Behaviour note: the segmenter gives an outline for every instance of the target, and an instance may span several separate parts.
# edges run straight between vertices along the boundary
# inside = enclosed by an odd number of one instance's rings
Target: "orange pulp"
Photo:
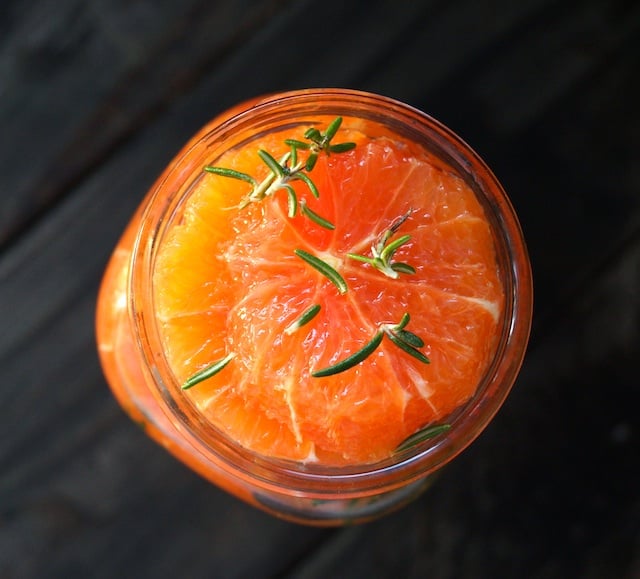
[[[178,382],[232,352],[235,358],[218,374],[184,392],[209,423],[246,448],[273,457],[332,465],[371,463],[391,456],[399,443],[424,426],[441,422],[472,397],[495,352],[504,301],[490,225],[473,191],[441,161],[397,136],[378,135],[361,120],[346,118],[336,140],[356,142],[355,150],[320,157],[310,176],[321,194],[317,200],[300,181],[294,185],[300,199],[336,226],[329,231],[299,213],[290,219],[284,190],[239,209],[249,190],[247,182],[203,172],[160,244],[153,276],[154,304],[167,360]],[[363,362],[334,376],[318,378],[311,373],[340,361],[364,346],[382,325],[398,323],[405,312],[412,317],[407,329],[423,338],[427,365],[409,355],[387,339]],[[289,150],[284,139],[300,139],[306,127],[292,127],[229,151],[212,164],[247,173],[260,180],[270,171],[256,154],[260,147],[278,158]],[[417,272],[392,279],[371,266],[349,258],[348,253],[367,255],[380,236],[400,217],[407,216],[396,235],[410,235],[410,241],[399,248],[395,259],[411,264]],[[343,294],[325,277],[293,253],[298,248],[314,254],[333,266],[346,280],[349,289]],[[293,332],[287,328],[314,303],[322,306],[318,316]],[[321,127],[332,119],[321,119]]]

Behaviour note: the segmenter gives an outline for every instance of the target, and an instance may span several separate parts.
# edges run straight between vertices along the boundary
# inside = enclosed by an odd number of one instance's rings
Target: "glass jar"
[[[121,406],[158,442],[197,473],[239,498],[276,516],[304,524],[333,525],[366,521],[389,512],[417,497],[429,484],[434,474],[463,450],[481,433],[504,401],[520,369],[529,336],[532,308],[532,281],[528,256],[516,215],[502,187],[481,159],[459,138],[440,123],[414,108],[381,96],[351,90],[323,89],[289,92],[247,102],[218,117],[196,134],[161,175],[135,214],[114,251],[103,280],[97,308],[97,338],[100,357],[108,381]],[[168,223],[206,163],[240,143],[300,119],[312,119],[314,115],[359,117],[379,124],[381,134],[398,135],[419,144],[465,180],[479,198],[492,229],[505,296],[505,303],[496,353],[472,399],[451,417],[449,431],[375,464],[346,467],[326,467],[274,459],[254,453],[233,442],[206,422],[180,392],[166,360],[156,325],[151,281],[154,259]]]

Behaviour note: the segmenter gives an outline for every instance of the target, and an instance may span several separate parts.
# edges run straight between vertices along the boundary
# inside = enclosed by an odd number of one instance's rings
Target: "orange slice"
[[[491,232],[480,203],[465,182],[432,156],[399,138],[369,136],[361,121],[345,120],[337,140],[357,143],[352,151],[320,157],[310,176],[321,194],[317,200],[301,181],[294,188],[310,209],[336,225],[333,231],[322,227],[299,212],[291,219],[287,214],[287,196],[284,190],[239,209],[250,188],[246,182],[204,172],[162,243],[154,270],[155,306],[168,361],[179,382],[231,353],[234,357],[221,372],[183,393],[216,428],[247,448],[267,456],[335,465],[368,463],[389,457],[400,442],[425,425],[445,421],[448,415],[471,398],[493,355],[504,300]],[[407,329],[424,340],[420,350],[431,360],[428,366],[385,338],[370,356],[351,368],[328,377],[316,378],[311,373],[336,363],[361,349],[384,324],[397,324],[406,312],[411,315]],[[262,148],[278,158],[288,151],[284,138],[301,139],[305,127],[294,127],[228,152],[214,164],[246,173],[260,180],[270,172],[256,152]],[[395,280],[368,264],[348,257],[349,252],[369,257],[379,237],[402,217],[407,216],[393,236],[409,235],[410,239],[398,249],[393,259],[412,265],[416,273],[400,273]],[[320,258],[341,274],[349,288],[343,295],[331,281],[295,254],[300,249]],[[322,309],[309,323],[291,332],[291,325],[310,307],[317,304]]]

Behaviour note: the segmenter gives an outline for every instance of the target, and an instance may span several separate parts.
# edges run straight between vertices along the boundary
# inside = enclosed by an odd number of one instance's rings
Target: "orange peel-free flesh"
[[[204,172],[159,247],[153,278],[156,313],[167,360],[179,383],[231,352],[235,358],[215,376],[184,392],[211,424],[245,447],[267,456],[334,465],[370,463],[388,457],[403,440],[427,424],[440,422],[472,397],[494,353],[504,301],[491,230],[480,203],[463,180],[440,162],[399,138],[368,137],[366,127],[341,129],[338,141],[356,141],[355,150],[321,157],[310,175],[321,193],[317,200],[301,182],[294,184],[299,198],[336,226],[328,231],[301,214],[288,218],[285,191],[238,209],[250,188],[246,182]],[[406,311],[412,316],[407,329],[422,337],[428,366],[404,352],[386,338],[370,356],[352,368],[330,377],[314,378],[312,372],[338,362],[363,347],[384,324],[397,324]],[[283,139],[302,137],[304,126],[269,135],[224,155],[214,163],[262,178],[269,172],[256,153],[260,147],[278,158],[288,151]],[[368,264],[348,258],[347,253],[368,255],[379,236],[403,215],[409,215],[396,232],[411,239],[399,248],[394,259],[414,266],[415,274],[402,273],[394,280]],[[348,291],[342,295],[332,282],[293,253],[300,248],[332,265],[348,283]],[[322,308],[312,321],[293,332],[285,331],[305,310],[316,303]]]

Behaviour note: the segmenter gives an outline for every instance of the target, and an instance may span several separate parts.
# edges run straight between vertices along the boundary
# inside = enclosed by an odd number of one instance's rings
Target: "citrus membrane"
[[[179,394],[188,397],[207,422],[241,445],[265,456],[331,465],[367,464],[390,457],[401,442],[424,426],[441,423],[473,396],[494,355],[505,303],[491,227],[475,194],[459,175],[428,152],[398,136],[385,135],[360,120],[345,118],[336,140],[357,143],[353,150],[320,156],[310,175],[320,194],[317,199],[303,181],[291,183],[301,204],[333,225],[333,230],[320,225],[299,210],[290,217],[287,192],[282,189],[258,201],[246,202],[251,186],[245,181],[203,171],[159,247],[153,275],[154,305],[167,360],[179,384],[224,357],[230,360],[217,374]],[[284,139],[302,139],[306,125],[264,135],[215,159],[215,165],[248,174],[260,182],[271,171],[257,153],[261,148],[278,160],[290,150]],[[414,347],[430,360],[427,364],[399,347],[386,335],[366,358],[346,370],[322,378],[312,375],[360,351],[381,329],[396,326],[407,313],[411,317],[405,329],[418,338]],[[408,236],[393,254],[393,261],[411,266],[394,277],[349,255],[371,257],[386,231],[390,240]],[[338,272],[348,287],[343,293],[329,278],[300,258],[299,252],[311,254]],[[302,326],[296,322],[311,308],[316,314]],[[320,117],[319,129],[332,120]]]

